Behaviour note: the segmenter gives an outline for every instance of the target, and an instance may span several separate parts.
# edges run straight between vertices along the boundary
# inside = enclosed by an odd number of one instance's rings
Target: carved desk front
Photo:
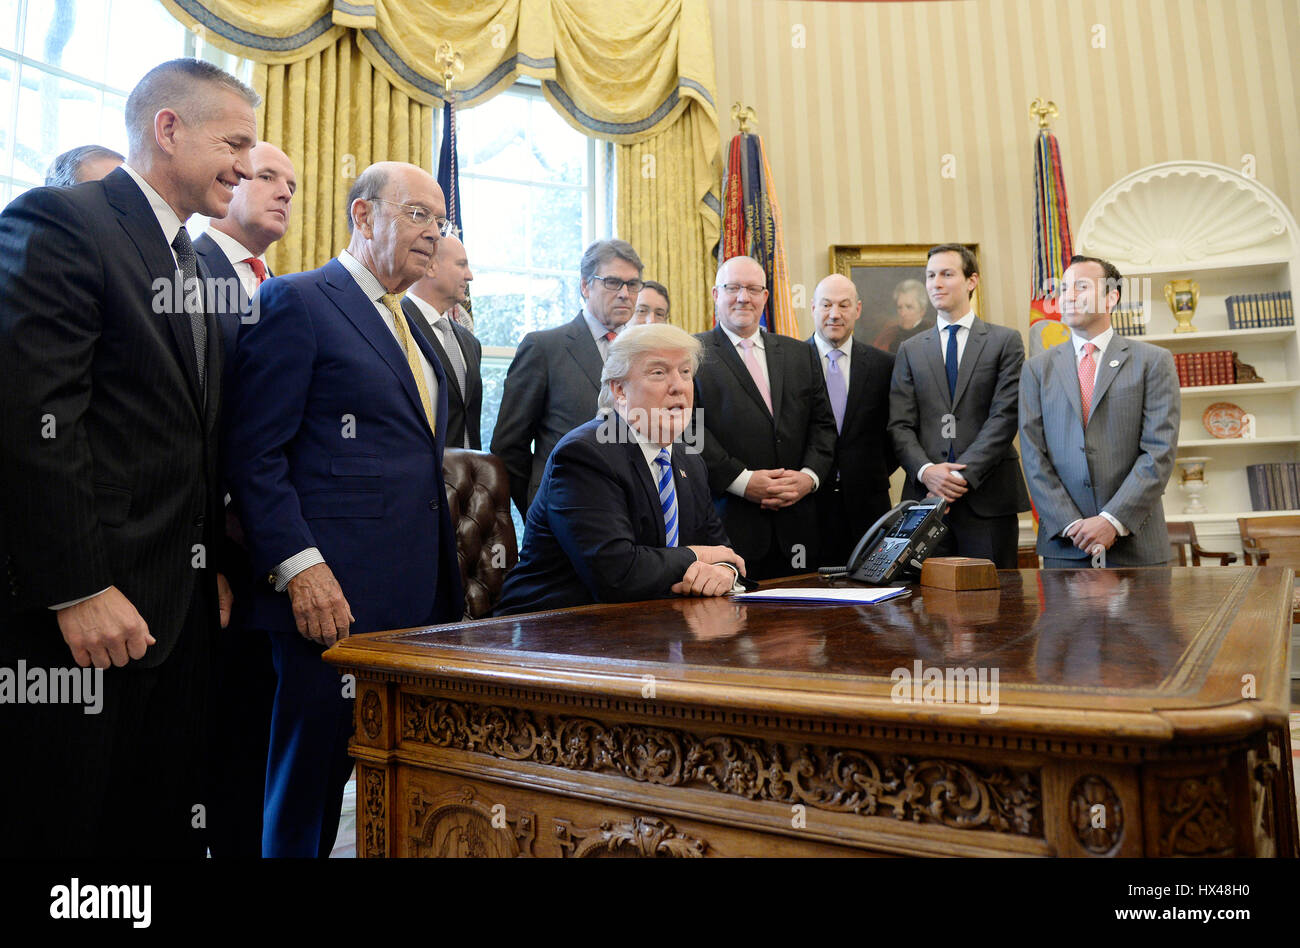
[[[1287,725],[1292,572],[1286,568],[1202,568],[1000,572],[1000,589],[968,592],[915,588],[911,597],[874,606],[743,605],[731,600],[674,600],[583,608],[347,638],[325,656],[357,681],[352,752],[358,764],[357,849],[360,856],[572,856],[839,855],[1214,856],[1297,855],[1297,820]]]

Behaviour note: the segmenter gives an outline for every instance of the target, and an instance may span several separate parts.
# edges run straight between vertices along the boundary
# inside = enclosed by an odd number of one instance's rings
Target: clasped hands
[[[753,470],[745,489],[745,498],[767,510],[774,510],[789,506],[799,501],[813,490],[813,480],[809,475],[801,471],[782,469]]]
[[[674,594],[688,596],[719,596],[728,594],[734,586],[736,574],[722,563],[733,564],[741,576],[745,575],[745,564],[743,558],[726,546],[702,546],[692,545],[687,547],[698,557],[686,570],[681,580],[670,588]]]
[[[1098,546],[1108,551],[1117,539],[1118,533],[1113,524],[1105,517],[1098,515],[1075,521],[1062,531],[1062,535],[1073,542],[1076,547],[1091,555],[1096,555]]]
[[[933,463],[922,472],[920,479],[932,495],[936,495],[951,503],[957,500],[970,490],[965,478],[957,472],[967,467],[965,464],[950,462]]]

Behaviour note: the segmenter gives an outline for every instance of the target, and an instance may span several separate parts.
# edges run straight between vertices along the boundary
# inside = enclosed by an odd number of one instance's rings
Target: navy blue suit
[[[256,582],[249,622],[270,632],[278,679],[266,789],[263,855],[328,855],[336,835],[343,788],[352,767],[345,747],[352,730],[352,700],[342,698],[338,672],[320,660],[323,648],[298,634],[288,595],[267,581],[277,565],[310,547],[317,547],[338,581],[354,615],[353,633],[458,621],[463,613],[463,596],[442,471],[447,408],[446,380],[435,354],[415,326],[407,326],[437,377],[436,435],[430,430],[406,357],[374,305],[339,261],[333,260],[320,269],[269,280],[259,289],[260,318],[241,327],[228,406],[226,468],[236,508],[244,529]]]
[[[222,561],[235,598],[229,625],[217,639],[215,654],[218,683],[214,698],[212,801],[208,814],[209,848],[214,857],[258,858],[262,848],[262,821],[271,718],[275,691],[275,672],[267,632],[249,625],[248,616],[254,582],[241,524],[228,505],[225,518],[226,536]],[[219,328],[226,367],[225,390],[228,397],[240,320],[250,318],[252,303],[224,249],[206,232],[192,242],[211,282],[206,296]],[[230,490],[223,484],[223,495]]]
[[[699,454],[688,452],[679,441],[671,447],[678,508],[679,546],[667,548],[665,522],[655,482],[641,448],[631,439],[621,416],[615,414],[607,421],[599,416],[565,435],[550,454],[538,492],[529,508],[524,546],[518,563],[508,576],[495,614],[503,615],[603,602],[628,602],[667,597],[696,557],[687,545],[731,545],[712,504],[707,468]]]

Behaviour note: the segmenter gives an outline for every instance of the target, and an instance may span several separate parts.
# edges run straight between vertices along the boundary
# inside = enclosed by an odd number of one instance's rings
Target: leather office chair
[[[516,564],[518,557],[517,541],[510,511],[509,485],[504,465],[497,457],[485,452],[465,449],[446,448],[443,467],[450,517],[456,533],[458,557],[465,594],[466,618],[481,618],[489,615],[499,599],[506,573]]]
[[[1238,518],[1239,533],[1242,542],[1245,565],[1271,565],[1291,568],[1300,574],[1300,516],[1286,516],[1249,518]],[[1293,601],[1293,622],[1300,622],[1300,603]]]
[[[1180,566],[1188,566],[1188,549],[1190,548],[1191,566],[1200,566],[1202,557],[1209,559],[1218,558],[1220,565],[1227,566],[1237,561],[1236,554],[1229,552],[1216,552],[1205,550],[1199,544],[1193,522],[1168,522],[1167,527],[1173,559]]]

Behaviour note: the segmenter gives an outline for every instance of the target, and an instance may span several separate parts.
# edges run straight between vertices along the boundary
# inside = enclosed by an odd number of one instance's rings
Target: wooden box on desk
[[[931,557],[922,564],[921,585],[952,590],[998,589],[999,582],[995,565],[990,560],[968,557]]]

